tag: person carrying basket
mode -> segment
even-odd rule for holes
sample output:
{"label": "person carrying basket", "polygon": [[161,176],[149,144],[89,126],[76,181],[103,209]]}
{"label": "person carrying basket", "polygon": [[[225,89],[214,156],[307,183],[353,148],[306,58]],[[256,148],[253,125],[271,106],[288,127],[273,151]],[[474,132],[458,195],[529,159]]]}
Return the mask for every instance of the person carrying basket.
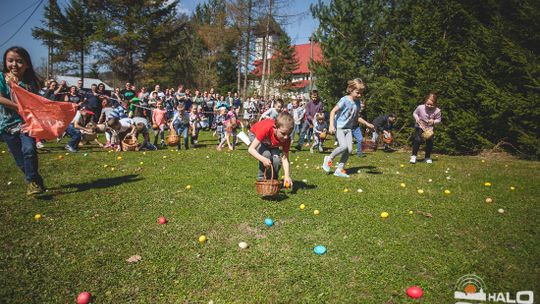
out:
{"label": "person carrying basket", "polygon": [[[290,135],[292,132],[294,125],[293,117],[289,113],[281,112],[275,120],[271,119],[266,119],[254,124],[250,129],[252,141],[247,151],[259,161],[258,180],[269,179],[279,176],[279,170],[283,165],[284,175],[284,188],[292,187],[293,183],[290,174],[290,165],[288,157],[291,142]],[[281,155],[280,146],[283,151]],[[271,169],[273,170],[265,170],[265,168]]]}
{"label": "person carrying basket", "polygon": [[415,133],[413,137],[413,145],[412,154],[410,158],[410,163],[415,164],[417,160],[417,154],[421,144],[424,140],[426,142],[425,155],[424,161],[429,164],[432,164],[431,154],[433,147],[433,143],[434,125],[441,123],[441,111],[437,106],[437,95],[434,93],[430,93],[425,99],[425,103],[416,108],[413,114],[416,123],[415,126]]}

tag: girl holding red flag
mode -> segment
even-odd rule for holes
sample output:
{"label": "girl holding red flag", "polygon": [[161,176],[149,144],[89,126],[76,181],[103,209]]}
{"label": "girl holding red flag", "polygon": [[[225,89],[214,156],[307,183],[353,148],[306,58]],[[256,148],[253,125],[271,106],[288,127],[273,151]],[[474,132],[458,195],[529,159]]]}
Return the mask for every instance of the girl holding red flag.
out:
{"label": "girl holding red flag", "polygon": [[11,99],[9,83],[13,82],[31,92],[37,93],[40,82],[33,68],[32,62],[29,54],[24,48],[15,46],[7,49],[3,56],[3,69],[0,73],[0,134],[7,145],[16,162],[17,166],[24,172],[27,185],[27,195],[33,195],[43,193],[45,189],[43,180],[38,171],[38,157],[35,139],[29,136],[29,134],[21,131],[24,121],[17,111],[17,106]]}

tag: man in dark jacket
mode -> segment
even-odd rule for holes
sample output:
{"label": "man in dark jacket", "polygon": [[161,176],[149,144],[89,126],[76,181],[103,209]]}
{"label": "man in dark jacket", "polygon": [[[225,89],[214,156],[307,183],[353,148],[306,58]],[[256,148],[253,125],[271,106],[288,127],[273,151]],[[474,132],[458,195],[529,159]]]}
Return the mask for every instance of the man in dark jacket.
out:
{"label": "man in dark jacket", "polygon": [[[391,131],[395,122],[397,118],[396,114],[392,113],[391,114],[378,116],[378,117],[374,119],[372,123],[374,126],[372,137],[372,142],[377,142],[378,137],[382,133],[385,138],[392,138]],[[384,142],[384,151],[392,151],[388,143]]]}

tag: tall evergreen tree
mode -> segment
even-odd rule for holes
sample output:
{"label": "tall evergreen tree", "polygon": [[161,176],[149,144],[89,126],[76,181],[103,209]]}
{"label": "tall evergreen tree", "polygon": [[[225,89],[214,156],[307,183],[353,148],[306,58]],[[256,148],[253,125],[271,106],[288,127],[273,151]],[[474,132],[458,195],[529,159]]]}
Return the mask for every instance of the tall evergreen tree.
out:
{"label": "tall evergreen tree", "polygon": [[399,129],[406,127],[397,138],[406,143],[411,134],[413,121],[411,113],[429,91],[434,91],[438,93],[444,121],[437,133],[436,149],[452,153],[475,152],[504,142],[529,155],[540,156],[539,130],[535,122],[540,110],[539,95],[539,24],[540,4],[536,1],[479,2],[472,4],[466,1],[450,0],[441,1],[369,0],[360,2],[345,0],[335,0],[327,5],[321,1],[311,8],[314,15],[321,22],[316,36],[321,43],[325,60],[314,66],[320,92],[330,100],[335,100],[341,95],[347,79],[360,76],[367,81],[368,114],[372,117],[385,112],[398,112],[401,118]]}
{"label": "tall evergreen tree", "polygon": [[[58,6],[56,1],[51,1],[49,5],[45,8],[45,14],[43,23],[44,27],[36,27],[32,31],[34,37],[45,42],[51,41],[59,52],[55,58],[78,66],[80,78],[84,78],[85,66],[85,57],[92,48],[98,38],[97,25],[94,15],[90,10],[87,1],[81,0],[71,0],[67,6],[63,10]],[[48,25],[49,17],[52,26],[52,30],[49,29]]]}
{"label": "tall evergreen tree", "polygon": [[212,87],[222,91],[233,91],[236,83],[238,55],[236,51],[240,40],[237,30],[232,26],[227,14],[226,5],[225,0],[211,0],[207,3],[198,5],[192,18],[192,23],[197,36],[194,42],[194,47],[199,53],[195,58],[197,67],[196,76],[198,86],[207,89]]}
{"label": "tall evergreen tree", "polygon": [[272,67],[270,77],[272,83],[278,84],[280,90],[283,92],[291,88],[293,73],[298,67],[298,60],[295,49],[291,44],[291,39],[285,32],[277,41],[275,50],[274,55],[272,61]]}
{"label": "tall evergreen tree", "polygon": [[99,0],[94,2],[94,10],[102,12],[103,28],[105,35],[102,45],[102,51],[105,55],[105,60],[119,77],[132,82],[138,77],[143,75],[144,62],[151,56],[151,52],[157,49],[159,44],[165,41],[177,28],[174,24],[177,0]]}

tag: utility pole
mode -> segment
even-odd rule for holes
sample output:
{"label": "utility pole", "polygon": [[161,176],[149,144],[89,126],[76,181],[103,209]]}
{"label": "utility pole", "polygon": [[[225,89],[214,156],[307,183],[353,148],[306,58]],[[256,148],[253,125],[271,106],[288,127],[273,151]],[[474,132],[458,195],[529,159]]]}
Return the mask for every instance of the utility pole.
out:
{"label": "utility pole", "polygon": [[313,34],[309,36],[310,48],[310,60],[308,64],[309,74],[309,78],[310,84],[309,86],[311,92],[313,89],[313,77],[311,67],[313,59],[313,45],[314,39]]}
{"label": "utility pole", "polygon": [[243,95],[244,100],[248,99],[247,92],[247,80],[249,71],[250,49],[251,38],[252,8],[252,0],[248,0],[248,22],[246,30],[245,52],[244,65],[245,70],[244,71]]}
{"label": "utility pole", "polygon": [[267,77],[265,75],[267,67],[268,48],[269,40],[270,20],[272,13],[272,8],[273,0],[269,0],[269,7],[267,19],[266,30],[265,37],[263,41],[263,64],[261,82],[261,95],[265,96],[266,92],[266,79]]}
{"label": "utility pole", "polygon": [[[52,41],[50,36],[49,34],[48,43],[47,41],[48,51],[47,64],[46,75],[47,79],[51,78],[50,77],[53,73],[52,52]],[[49,8],[48,25],[49,33],[53,32],[52,31],[52,0],[49,0]]]}

